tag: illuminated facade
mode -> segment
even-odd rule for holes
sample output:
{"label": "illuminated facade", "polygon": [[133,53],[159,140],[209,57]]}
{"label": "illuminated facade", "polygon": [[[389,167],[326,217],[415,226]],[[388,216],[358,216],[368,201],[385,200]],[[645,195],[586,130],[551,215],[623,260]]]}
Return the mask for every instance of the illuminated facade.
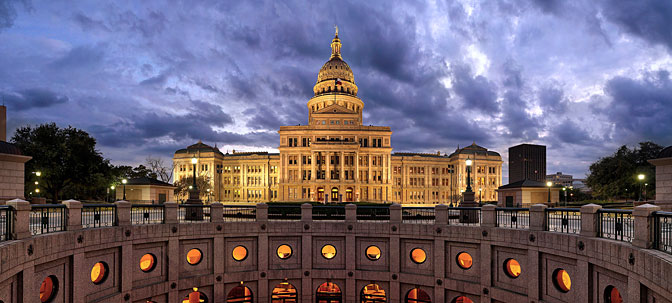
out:
{"label": "illuminated facade", "polygon": [[307,103],[309,115],[307,125],[282,126],[278,132],[280,136],[279,155],[264,152],[223,154],[217,148],[206,145],[200,142],[185,149],[178,150],[174,157],[175,180],[191,176],[193,167],[189,160],[193,157],[198,158],[197,173],[208,177],[212,185],[214,201],[331,201],[354,202],[364,201],[420,204],[457,203],[461,191],[466,188],[466,170],[465,161],[468,157],[475,161],[472,170],[473,187],[477,197],[485,201],[496,201],[495,189],[501,185],[501,156],[475,144],[455,151],[452,155],[405,153],[392,153],[391,128],[387,126],[365,126],[362,118],[364,103],[358,96],[358,89],[352,71],[341,55],[341,43],[337,32],[331,44],[331,57],[319,70],[317,82],[313,89],[314,95]]}

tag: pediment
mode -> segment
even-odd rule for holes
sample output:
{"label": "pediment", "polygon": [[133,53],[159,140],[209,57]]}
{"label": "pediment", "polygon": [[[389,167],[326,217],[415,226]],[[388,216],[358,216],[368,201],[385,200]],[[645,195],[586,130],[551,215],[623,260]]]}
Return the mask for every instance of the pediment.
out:
{"label": "pediment", "polygon": [[351,110],[337,104],[332,104],[315,112],[314,114],[356,114],[355,110]]}

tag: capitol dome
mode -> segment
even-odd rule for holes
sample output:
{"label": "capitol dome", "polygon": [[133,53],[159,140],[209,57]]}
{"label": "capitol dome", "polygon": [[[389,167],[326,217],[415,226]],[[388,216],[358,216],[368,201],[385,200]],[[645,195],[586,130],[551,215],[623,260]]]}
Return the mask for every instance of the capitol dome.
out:
{"label": "capitol dome", "polygon": [[322,67],[319,72],[316,84],[314,88],[315,95],[319,95],[327,93],[344,93],[352,95],[356,95],[357,91],[352,70],[348,64],[342,59],[341,52],[341,44],[337,30],[331,44],[332,53],[330,58]]}

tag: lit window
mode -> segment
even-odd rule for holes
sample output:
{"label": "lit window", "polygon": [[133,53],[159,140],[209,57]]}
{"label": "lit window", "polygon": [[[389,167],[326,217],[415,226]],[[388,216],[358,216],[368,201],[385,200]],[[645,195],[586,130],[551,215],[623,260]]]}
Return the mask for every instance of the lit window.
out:
{"label": "lit window", "polygon": [[234,247],[232,254],[234,260],[238,261],[242,261],[246,259],[248,255],[248,253],[247,248],[241,245]]}
{"label": "lit window", "polygon": [[604,298],[606,303],[622,303],[623,301],[622,297],[619,291],[616,287],[610,285],[605,288]]}
{"label": "lit window", "polygon": [[194,248],[194,249],[189,250],[186,257],[187,261],[190,265],[196,265],[200,263],[202,259],[202,252],[198,249]]}
{"label": "lit window", "polygon": [[556,287],[557,288],[562,292],[568,292],[571,288],[571,279],[567,271],[563,269],[557,268],[553,273],[553,282]]}
{"label": "lit window", "polygon": [[106,279],[108,274],[108,267],[106,263],[104,262],[98,262],[92,267],[90,275],[91,281],[95,284],[99,284],[103,283]]}
{"label": "lit window", "polygon": [[277,285],[273,288],[271,300],[273,302],[298,302],[298,294],[296,288],[291,284],[287,282],[282,282]]}
{"label": "lit window", "polygon": [[373,261],[378,260],[381,256],[381,251],[377,246],[373,245],[366,248],[366,255],[368,259]]}
{"label": "lit window", "polygon": [[58,281],[56,277],[52,275],[50,275],[43,280],[40,287],[40,291],[39,295],[40,299],[40,302],[51,302],[55,297],[58,291]]}
{"label": "lit window", "polygon": [[250,288],[241,285],[235,287],[228,293],[227,298],[227,302],[246,303],[250,302],[249,303],[253,302],[253,294]]}
{"label": "lit window", "polygon": [[465,252],[460,252],[457,256],[456,260],[459,267],[463,269],[468,269],[472,267],[473,261],[471,255]]}
{"label": "lit window", "polygon": [[289,245],[283,244],[284,245],[280,245],[277,249],[277,254],[280,259],[288,259],[292,254],[292,249]]}
{"label": "lit window", "polygon": [[510,278],[514,278],[514,279],[520,276],[522,271],[521,267],[518,261],[510,258],[505,261],[504,266],[505,272]]}
{"label": "lit window", "polygon": [[150,272],[155,268],[156,262],[156,257],[152,254],[147,253],[149,254],[144,254],[140,260],[140,269],[144,272]]}
{"label": "lit window", "polygon": [[431,302],[431,299],[429,295],[424,291],[418,288],[414,288],[409,291],[406,295],[405,300],[406,303],[427,303]]}
{"label": "lit window", "polygon": [[182,303],[189,303],[194,302],[207,303],[208,299],[206,295],[198,290],[198,288],[194,287],[192,292],[190,292],[187,296],[183,298]]}
{"label": "lit window", "polygon": [[419,248],[415,248],[411,250],[410,257],[413,262],[417,264],[421,264],[425,262],[426,260],[426,253],[423,249]]}
{"label": "lit window", "polygon": [[465,296],[461,296],[457,297],[450,302],[454,303],[473,303],[473,300],[472,300]]}
{"label": "lit window", "polygon": [[321,250],[322,256],[327,259],[333,259],[336,255],[336,249],[333,245],[327,244],[328,245],[324,245]]}
{"label": "lit window", "polygon": [[360,295],[362,302],[372,302],[370,303],[377,302],[375,303],[382,302],[386,302],[387,300],[385,290],[380,287],[379,285],[375,284],[367,284],[362,290]]}

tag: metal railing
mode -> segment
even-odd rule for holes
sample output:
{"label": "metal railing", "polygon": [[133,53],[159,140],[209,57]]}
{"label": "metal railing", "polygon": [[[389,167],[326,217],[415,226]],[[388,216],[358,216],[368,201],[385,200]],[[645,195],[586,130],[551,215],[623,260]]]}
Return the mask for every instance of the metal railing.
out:
{"label": "metal railing", "polygon": [[435,207],[402,207],[402,222],[411,223],[424,223],[433,224],[435,220]]}
{"label": "metal railing", "polygon": [[481,219],[481,207],[452,207],[448,209],[448,225],[457,225],[480,226]]}
{"label": "metal railing", "polygon": [[82,228],[86,229],[87,228],[108,227],[117,225],[116,222],[116,205],[112,204],[86,204],[82,206],[81,214]]}
{"label": "metal railing", "polygon": [[390,211],[388,206],[358,206],[356,210],[356,216],[358,221],[390,221]]}
{"label": "metal railing", "polygon": [[146,205],[142,204],[140,205],[131,205],[131,224],[135,225],[154,224],[164,224],[164,205]]}
{"label": "metal railing", "polygon": [[528,229],[530,224],[529,208],[496,208],[496,227],[502,227],[520,229]]}
{"label": "metal railing", "polygon": [[13,216],[13,210],[11,206],[0,206],[0,241],[6,241],[11,239],[12,232]]}
{"label": "metal railing", "polygon": [[672,254],[672,212],[657,211],[653,214],[654,238],[653,248],[660,250],[667,253]]}
{"label": "metal railing", "polygon": [[65,205],[61,204],[56,204],[50,205],[44,204],[46,205],[32,205],[29,217],[29,221],[30,223],[29,228],[32,235],[36,235],[55,232],[64,231],[66,230],[67,220],[66,213],[67,215],[67,209]]}
{"label": "metal railing", "polygon": [[269,205],[268,210],[268,220],[301,220],[301,205]]}
{"label": "metal railing", "polygon": [[545,210],[546,216],[546,230],[549,231],[565,233],[579,234],[581,230],[581,216],[580,209],[576,208],[548,208]]}
{"label": "metal railing", "polygon": [[252,205],[223,205],[223,220],[228,222],[232,222],[255,221],[256,219],[256,206]]}
{"label": "metal railing", "polygon": [[622,241],[631,242],[633,238],[634,228],[634,217],[631,210],[609,209],[598,209],[598,237]]}
{"label": "metal railing", "polygon": [[312,220],[338,220],[342,221],[345,220],[345,206],[321,205],[317,205],[312,207]]}
{"label": "metal railing", "polygon": [[194,204],[179,204],[178,213],[178,220],[180,223],[191,222],[211,222],[210,211],[210,205]]}

